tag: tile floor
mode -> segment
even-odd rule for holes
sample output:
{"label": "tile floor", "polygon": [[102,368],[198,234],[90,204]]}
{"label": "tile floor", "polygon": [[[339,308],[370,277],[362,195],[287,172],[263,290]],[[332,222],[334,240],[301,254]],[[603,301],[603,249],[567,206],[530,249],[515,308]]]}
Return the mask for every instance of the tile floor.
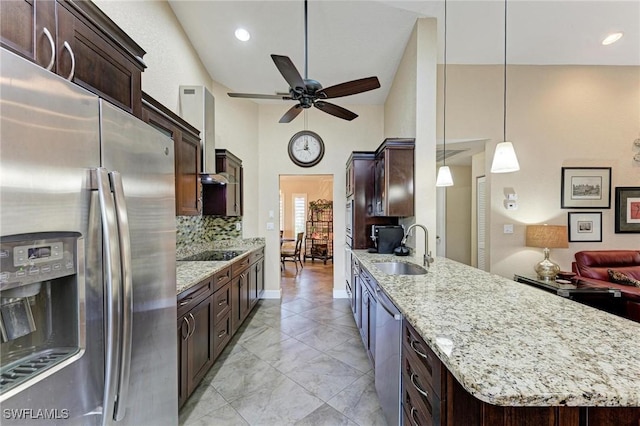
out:
{"label": "tile floor", "polygon": [[375,390],[373,373],[353,318],[348,299],[332,299],[332,266],[307,262],[297,275],[293,264],[287,263],[281,282],[283,293],[282,300],[261,300],[196,390],[179,413],[180,425],[189,426],[222,425],[292,425],[335,426],[339,425],[362,426],[386,425]]}

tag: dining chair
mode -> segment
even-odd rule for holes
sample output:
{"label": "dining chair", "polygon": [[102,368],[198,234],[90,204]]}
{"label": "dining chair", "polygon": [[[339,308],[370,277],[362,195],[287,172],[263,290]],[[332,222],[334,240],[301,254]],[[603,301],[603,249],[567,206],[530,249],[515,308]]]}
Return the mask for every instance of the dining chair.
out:
{"label": "dining chair", "polygon": [[298,270],[298,262],[303,269],[303,265],[301,259],[301,251],[304,234],[303,232],[298,232],[296,240],[295,245],[293,249],[285,247],[281,247],[281,261],[282,267],[284,270],[286,261],[293,261],[296,267],[296,274]]}

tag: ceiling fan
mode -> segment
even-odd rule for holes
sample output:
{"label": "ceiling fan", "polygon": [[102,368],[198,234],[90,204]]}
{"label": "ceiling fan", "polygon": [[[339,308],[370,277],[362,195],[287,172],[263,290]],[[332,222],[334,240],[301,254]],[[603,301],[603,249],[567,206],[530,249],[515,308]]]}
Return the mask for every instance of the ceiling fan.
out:
{"label": "ceiling fan", "polygon": [[379,79],[374,76],[346,82],[325,88],[317,81],[308,78],[308,51],[307,28],[307,0],[304,0],[304,38],[305,78],[302,77],[289,57],[272,54],[271,57],[279,71],[289,85],[289,92],[275,95],[264,94],[228,93],[229,97],[243,98],[293,100],[299,102],[290,108],[280,119],[279,123],[288,123],[298,116],[303,109],[314,107],[333,116],[350,121],[359,116],[355,113],[340,106],[324,101],[330,99],[352,95],[376,89],[380,87]]}

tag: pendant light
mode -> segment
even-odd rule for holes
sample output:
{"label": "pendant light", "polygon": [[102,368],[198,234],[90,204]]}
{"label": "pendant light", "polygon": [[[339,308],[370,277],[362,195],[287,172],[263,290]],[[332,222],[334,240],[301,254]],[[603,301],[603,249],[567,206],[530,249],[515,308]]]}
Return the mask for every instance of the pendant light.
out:
{"label": "pendant light", "polygon": [[504,0],[504,7],[504,72],[503,111],[503,142],[498,143],[496,147],[491,168],[491,173],[506,173],[518,171],[520,168],[512,142],[507,141],[506,136],[506,121],[507,109],[506,105],[507,101],[507,0]]}
{"label": "pendant light", "polygon": [[442,187],[453,186],[453,181],[450,169],[446,164],[446,97],[447,93],[446,89],[447,67],[447,1],[445,0],[444,3],[444,52],[443,87],[444,91],[443,98],[443,166],[440,167],[437,174],[436,187]]}

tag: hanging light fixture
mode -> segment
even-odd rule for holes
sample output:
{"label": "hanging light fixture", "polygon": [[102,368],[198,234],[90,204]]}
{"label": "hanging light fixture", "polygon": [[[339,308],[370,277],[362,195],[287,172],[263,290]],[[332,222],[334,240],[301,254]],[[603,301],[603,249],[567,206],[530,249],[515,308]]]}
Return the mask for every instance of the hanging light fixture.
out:
{"label": "hanging light fixture", "polygon": [[504,0],[504,7],[504,70],[503,111],[503,142],[498,143],[496,147],[491,168],[491,173],[505,173],[518,171],[520,168],[512,142],[507,141],[506,136],[506,120],[507,110],[506,106],[507,100],[507,0]]}
{"label": "hanging light fixture", "polygon": [[443,166],[440,167],[437,174],[436,187],[442,187],[453,186],[453,180],[450,169],[446,164],[446,97],[447,93],[446,89],[447,67],[447,1],[445,0],[444,3],[444,52],[443,87],[444,91],[443,98]]}

